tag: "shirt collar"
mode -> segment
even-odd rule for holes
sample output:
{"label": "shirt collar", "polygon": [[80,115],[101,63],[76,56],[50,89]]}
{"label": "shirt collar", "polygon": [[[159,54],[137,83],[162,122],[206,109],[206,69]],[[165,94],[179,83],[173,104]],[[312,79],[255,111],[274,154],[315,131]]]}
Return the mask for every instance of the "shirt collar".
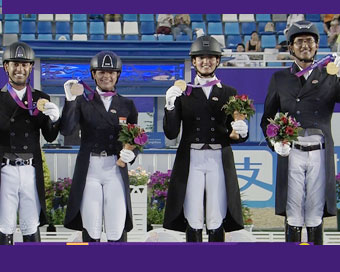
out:
{"label": "shirt collar", "polygon": [[[196,76],[194,80],[194,84],[196,85],[200,84],[198,85],[203,85],[211,81],[216,80],[217,80],[217,78],[215,74],[214,77],[210,78],[202,78],[197,75]],[[222,87],[221,83],[217,83],[216,85],[218,88],[222,88]]]}

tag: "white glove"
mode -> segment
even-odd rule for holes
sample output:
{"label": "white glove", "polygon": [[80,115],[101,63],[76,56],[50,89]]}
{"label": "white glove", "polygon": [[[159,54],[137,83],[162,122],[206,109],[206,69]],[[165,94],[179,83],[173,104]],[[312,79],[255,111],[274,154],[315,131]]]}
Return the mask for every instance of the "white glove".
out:
{"label": "white glove", "polygon": [[166,104],[165,106],[167,110],[172,110],[174,109],[174,105],[176,98],[182,95],[182,90],[177,86],[173,86],[169,88],[166,93]]}
{"label": "white glove", "polygon": [[290,152],[291,149],[290,144],[291,143],[284,144],[281,142],[275,142],[274,145],[274,149],[276,153],[284,157],[288,156]]}
{"label": "white glove", "polygon": [[120,158],[123,162],[128,163],[132,161],[135,157],[135,155],[133,151],[126,149],[122,149],[120,152]]}
{"label": "white glove", "polygon": [[337,77],[340,77],[340,56],[339,56],[335,53],[333,53],[334,58],[335,57],[334,63],[339,69],[339,73],[338,71]]}
{"label": "white glove", "polygon": [[49,116],[53,123],[57,121],[58,120],[60,116],[59,109],[57,105],[51,102],[46,102],[44,106],[44,111],[42,111],[42,113],[48,116]]}
{"label": "white glove", "polygon": [[71,88],[73,84],[77,84],[79,82],[76,80],[69,80],[64,83],[64,89],[67,101],[73,101],[75,100],[77,96],[76,95],[72,95],[71,92]]}
{"label": "white glove", "polygon": [[234,131],[238,134],[243,138],[245,138],[247,136],[248,132],[248,126],[246,122],[242,120],[239,120],[231,122],[231,125]]}

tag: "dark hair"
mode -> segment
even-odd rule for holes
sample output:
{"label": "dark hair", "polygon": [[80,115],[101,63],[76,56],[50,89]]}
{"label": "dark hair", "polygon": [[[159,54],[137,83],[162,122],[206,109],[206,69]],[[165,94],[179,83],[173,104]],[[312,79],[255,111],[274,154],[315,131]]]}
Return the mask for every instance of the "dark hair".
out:
{"label": "dark hair", "polygon": [[242,46],[243,48],[244,49],[245,49],[245,45],[242,43],[238,43],[236,47],[237,49],[238,46]]}

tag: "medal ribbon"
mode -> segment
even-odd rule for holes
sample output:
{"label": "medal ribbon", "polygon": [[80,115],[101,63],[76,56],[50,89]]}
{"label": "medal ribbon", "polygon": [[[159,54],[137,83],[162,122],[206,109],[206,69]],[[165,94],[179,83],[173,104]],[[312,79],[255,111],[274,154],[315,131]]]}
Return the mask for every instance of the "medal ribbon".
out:
{"label": "medal ribbon", "polygon": [[183,93],[185,93],[185,95],[189,96],[191,93],[192,92],[192,88],[208,87],[213,86],[221,82],[220,80],[214,80],[212,81],[205,83],[207,84],[201,85],[187,84],[187,90]]}
{"label": "medal ribbon", "polygon": [[[89,91],[90,92],[89,96],[88,94],[86,94],[85,90],[84,90],[83,95],[87,102],[93,100],[94,96],[94,95],[96,92],[96,91],[92,89],[83,81],[78,79],[78,83],[83,85],[84,89],[85,89]],[[109,91],[99,95],[107,97],[110,96],[114,96],[118,93],[115,91]]]}
{"label": "medal ribbon", "polygon": [[21,100],[20,100],[12,86],[11,86],[9,82],[7,84],[7,88],[11,96],[14,100],[18,106],[29,111],[30,116],[34,116],[38,115],[39,111],[36,106],[36,103],[33,103],[32,95],[32,91],[30,86],[28,83],[26,86],[27,98],[28,106],[27,108]]}
{"label": "medal ribbon", "polygon": [[309,71],[315,69],[315,68],[321,66],[319,67],[325,66],[330,62],[335,60],[335,57],[330,54],[328,55],[327,55],[321,59],[317,61],[308,67],[296,73],[295,75],[299,77],[303,75]]}

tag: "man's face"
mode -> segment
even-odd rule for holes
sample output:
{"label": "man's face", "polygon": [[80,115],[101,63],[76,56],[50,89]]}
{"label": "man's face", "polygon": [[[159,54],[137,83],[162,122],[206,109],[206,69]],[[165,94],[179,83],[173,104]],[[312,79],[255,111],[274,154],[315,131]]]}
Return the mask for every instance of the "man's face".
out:
{"label": "man's face", "polygon": [[15,62],[9,61],[11,62],[4,63],[4,68],[8,75],[13,86],[13,87],[18,88],[22,87],[26,85],[27,78],[28,78],[32,70],[32,64],[27,62]]}
{"label": "man's face", "polygon": [[295,38],[292,45],[290,45],[291,52],[292,50],[298,58],[306,60],[309,60],[313,58],[317,50],[319,45],[315,42],[315,38],[311,35],[300,35],[302,36],[295,37]]}
{"label": "man's face", "polygon": [[107,70],[97,70],[92,72],[93,77],[96,81],[97,84],[101,90],[108,91],[112,91],[117,81],[118,76],[118,72],[117,71]]}
{"label": "man's face", "polygon": [[209,77],[215,70],[219,64],[220,63],[220,59],[215,56],[209,55],[205,55],[201,56],[197,56],[191,60],[193,65],[196,69],[200,76],[201,75],[203,77]]}

